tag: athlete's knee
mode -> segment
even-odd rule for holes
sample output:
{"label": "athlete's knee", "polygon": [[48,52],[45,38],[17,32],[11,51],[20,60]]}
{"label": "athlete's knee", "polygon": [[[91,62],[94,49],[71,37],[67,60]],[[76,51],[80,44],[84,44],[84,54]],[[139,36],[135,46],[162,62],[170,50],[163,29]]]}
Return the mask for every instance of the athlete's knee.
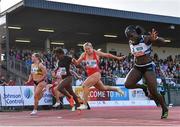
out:
{"label": "athlete's knee", "polygon": [[84,90],[88,90],[90,88],[86,85],[84,84],[82,85],[83,89]]}
{"label": "athlete's knee", "polygon": [[99,90],[103,91],[107,91],[111,88],[107,86],[102,86],[104,87],[99,88]]}
{"label": "athlete's knee", "polygon": [[38,100],[39,96],[39,94],[37,93],[35,93],[34,98],[34,100]]}
{"label": "athlete's knee", "polygon": [[130,84],[127,79],[125,79],[125,83],[124,84],[125,88],[130,89]]}
{"label": "athlete's knee", "polygon": [[124,86],[125,84],[125,88],[130,89],[131,87],[131,85],[130,84],[125,82]]}

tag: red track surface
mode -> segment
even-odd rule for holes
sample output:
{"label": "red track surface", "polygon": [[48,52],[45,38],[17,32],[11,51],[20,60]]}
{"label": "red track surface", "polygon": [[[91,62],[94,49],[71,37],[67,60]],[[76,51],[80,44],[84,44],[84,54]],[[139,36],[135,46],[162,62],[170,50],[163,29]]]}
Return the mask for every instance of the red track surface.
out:
{"label": "red track surface", "polygon": [[180,107],[176,107],[170,108],[169,118],[167,119],[161,120],[160,118],[161,112],[160,108],[152,107],[111,107],[107,108],[94,108],[90,110],[83,111],[79,114],[78,115],[78,111],[74,112],[67,110],[57,110],[51,111],[53,110],[45,111],[39,111],[37,116],[31,116],[29,115],[30,111],[18,112],[0,112],[0,126],[32,126],[114,126],[112,125],[121,126],[180,126]]}

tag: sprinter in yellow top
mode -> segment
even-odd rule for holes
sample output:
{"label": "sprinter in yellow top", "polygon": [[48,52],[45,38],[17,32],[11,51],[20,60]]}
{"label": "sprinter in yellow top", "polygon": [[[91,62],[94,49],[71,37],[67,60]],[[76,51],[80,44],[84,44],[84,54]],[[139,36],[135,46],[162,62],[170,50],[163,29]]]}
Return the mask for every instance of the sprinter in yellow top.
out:
{"label": "sprinter in yellow top", "polygon": [[42,64],[42,60],[40,56],[41,55],[37,53],[33,53],[35,54],[32,54],[32,60],[33,64],[31,66],[31,72],[29,76],[29,78],[27,82],[24,84],[27,84],[33,80],[35,88],[34,86],[34,109],[31,113],[31,115],[33,115],[37,114],[38,104],[39,100],[42,98],[44,90],[45,90],[46,83],[45,80],[47,75],[47,71],[45,66]]}

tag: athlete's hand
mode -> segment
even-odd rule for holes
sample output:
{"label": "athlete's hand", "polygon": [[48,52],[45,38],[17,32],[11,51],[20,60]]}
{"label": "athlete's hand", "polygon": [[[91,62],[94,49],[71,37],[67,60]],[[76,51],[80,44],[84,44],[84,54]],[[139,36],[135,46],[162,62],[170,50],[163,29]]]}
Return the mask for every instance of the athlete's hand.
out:
{"label": "athlete's hand", "polygon": [[29,84],[29,81],[25,81],[24,83],[25,85]]}
{"label": "athlete's hand", "polygon": [[74,57],[72,60],[72,63],[77,64],[77,61]]}
{"label": "athlete's hand", "polygon": [[58,82],[57,81],[53,84],[58,85]]}
{"label": "athlete's hand", "polygon": [[118,60],[122,60],[126,59],[127,56],[121,56],[123,57],[118,57]]}
{"label": "athlete's hand", "polygon": [[80,76],[76,77],[81,80],[82,80],[82,77]]}
{"label": "athlete's hand", "polygon": [[156,41],[158,37],[158,35],[157,31],[153,28],[151,32],[149,32],[151,42],[152,41]]}

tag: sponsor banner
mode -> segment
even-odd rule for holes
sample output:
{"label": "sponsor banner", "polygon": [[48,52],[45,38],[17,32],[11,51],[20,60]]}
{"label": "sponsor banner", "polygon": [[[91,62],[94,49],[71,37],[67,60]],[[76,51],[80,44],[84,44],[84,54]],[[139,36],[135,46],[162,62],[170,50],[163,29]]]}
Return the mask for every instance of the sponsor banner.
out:
{"label": "sponsor banner", "polygon": [[[22,91],[24,102],[24,104],[25,106],[34,105],[34,86],[22,86]],[[49,91],[45,91],[43,95],[43,96],[39,102],[39,105],[52,105],[52,95]]]}
{"label": "sponsor banner", "polygon": [[145,95],[142,89],[133,89],[129,90],[129,100],[149,100]]}
{"label": "sponsor banner", "polygon": [[[118,86],[124,91],[125,95],[124,96],[120,96],[120,94],[116,92],[110,91],[100,91],[93,87],[90,89],[89,97],[89,101],[97,101],[101,100],[99,101],[115,100],[129,100],[129,90],[123,87]],[[74,87],[75,92],[81,99],[83,95],[83,88],[80,86],[76,87]]]}
{"label": "sponsor banner", "polygon": [[5,86],[7,87],[2,86],[0,87],[1,91],[0,89],[1,93],[1,102],[2,106],[23,106],[24,103],[22,95],[21,88],[20,86]]}
{"label": "sponsor banner", "polygon": [[117,100],[115,101],[120,100],[129,100],[129,90],[125,88],[121,88],[124,92],[124,96],[121,96],[119,93],[111,91],[106,91],[108,92],[108,96],[109,96],[111,101]]}
{"label": "sponsor banner", "polygon": [[[137,89],[129,90],[123,87],[124,86],[118,86],[124,91],[125,95],[124,96],[120,96],[117,92],[109,91],[99,91],[93,87],[90,90],[89,101],[88,101],[91,106],[93,107],[110,106],[153,106],[155,105],[154,101],[150,100],[146,97],[145,97],[144,93],[141,89]],[[76,86],[78,87],[73,87],[74,90],[77,95],[82,98],[83,92],[83,88],[80,86]],[[66,98],[64,98],[64,104],[69,104]]]}
{"label": "sponsor banner", "polygon": [[[0,97],[1,95],[0,105],[5,106],[30,106],[34,105],[34,86],[7,86],[3,87],[5,86],[0,86]],[[39,102],[39,105],[52,105],[52,96],[50,92],[49,91],[45,91],[43,96]]]}
{"label": "sponsor banner", "polygon": [[22,87],[22,91],[24,103],[25,106],[29,106],[34,104],[34,86],[22,86],[21,89]]}
{"label": "sponsor banner", "polygon": [[39,105],[52,105],[53,104],[52,95],[49,91],[45,91],[43,96],[41,100],[39,101]]}
{"label": "sponsor banner", "polygon": [[147,100],[131,100],[127,101],[90,101],[88,102],[91,108],[92,107],[104,107],[119,106],[155,106],[157,105],[153,102],[155,101]]}
{"label": "sponsor banner", "polygon": [[2,86],[0,86],[0,106],[4,105],[2,104],[4,100],[3,97],[4,91]]}
{"label": "sponsor banner", "polygon": [[[116,80],[116,84],[120,85],[124,85],[126,78],[117,78]],[[142,78],[138,83],[138,84],[142,84],[143,82]]]}
{"label": "sponsor banner", "polygon": [[110,100],[109,91],[100,91],[95,88],[91,88],[89,94],[89,101],[98,101],[96,100],[106,101]]}
{"label": "sponsor banner", "polygon": [[[90,90],[89,97],[89,101],[102,100],[110,100],[109,91],[100,91],[95,88],[96,87],[91,87]],[[72,88],[74,89],[74,90],[77,96],[79,96],[81,99],[83,95],[83,90],[82,86],[77,86]]]}
{"label": "sponsor banner", "polygon": [[[121,89],[125,92],[125,96],[121,96],[117,93],[112,91],[99,91],[93,87],[90,89],[89,100],[90,105],[97,107],[100,106],[134,106],[132,105],[139,106],[144,106],[155,105],[155,103],[147,98],[148,97],[145,97],[144,93],[141,89],[137,89],[129,90],[121,86]],[[34,105],[34,86],[9,86],[3,87],[5,86],[0,86],[0,105],[5,106],[30,106]],[[43,96],[39,103],[39,105],[52,105],[52,96],[50,92],[48,91],[46,91]],[[77,95],[82,98],[83,92],[83,90],[81,86],[76,86],[78,87],[73,87],[74,90]],[[65,97],[64,99],[64,104],[69,104]],[[4,93],[5,90],[5,95]]]}

